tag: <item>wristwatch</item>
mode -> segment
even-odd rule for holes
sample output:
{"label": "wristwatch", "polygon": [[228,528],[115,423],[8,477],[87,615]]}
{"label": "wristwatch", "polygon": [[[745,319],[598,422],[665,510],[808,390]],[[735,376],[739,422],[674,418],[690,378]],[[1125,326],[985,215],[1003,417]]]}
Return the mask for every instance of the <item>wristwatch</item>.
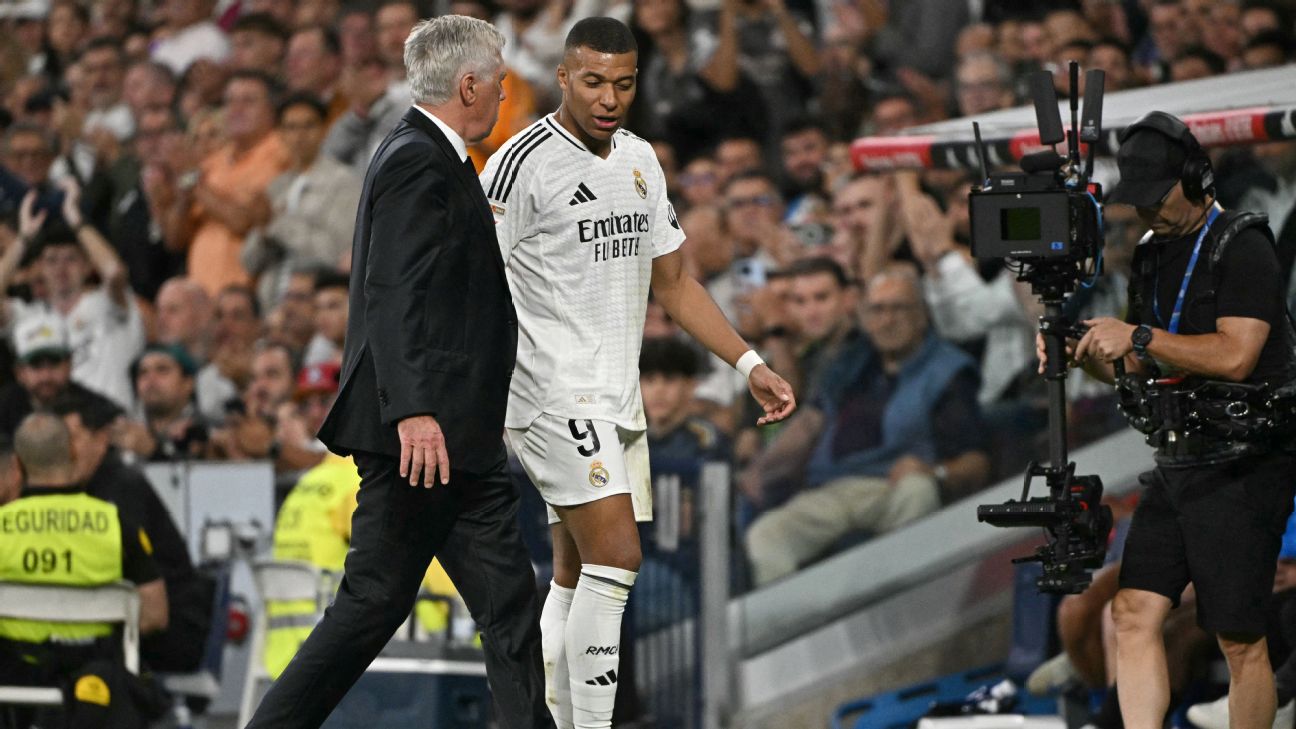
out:
{"label": "wristwatch", "polygon": [[1147,347],[1151,343],[1153,335],[1153,329],[1146,325],[1140,325],[1135,328],[1131,334],[1131,340],[1134,352],[1140,357],[1147,357]]}

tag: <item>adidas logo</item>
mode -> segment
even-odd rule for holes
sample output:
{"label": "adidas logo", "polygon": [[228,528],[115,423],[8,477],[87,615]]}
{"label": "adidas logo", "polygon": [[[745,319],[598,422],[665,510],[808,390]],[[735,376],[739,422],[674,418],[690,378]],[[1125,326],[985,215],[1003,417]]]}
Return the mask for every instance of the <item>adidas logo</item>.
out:
{"label": "adidas logo", "polygon": [[583,182],[578,185],[577,190],[569,201],[569,206],[575,206],[579,204],[595,200],[598,198],[591,192]]}
{"label": "adidas logo", "polygon": [[594,679],[588,680],[584,683],[591,685],[609,686],[617,683],[617,675],[615,670],[613,669],[604,674],[599,676]]}

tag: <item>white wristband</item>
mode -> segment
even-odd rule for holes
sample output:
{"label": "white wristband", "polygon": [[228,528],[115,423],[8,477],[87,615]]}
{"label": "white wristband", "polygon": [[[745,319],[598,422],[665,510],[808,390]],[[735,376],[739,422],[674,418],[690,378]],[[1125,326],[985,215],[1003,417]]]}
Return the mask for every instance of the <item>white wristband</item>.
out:
{"label": "white wristband", "polygon": [[734,366],[737,371],[743,376],[745,380],[749,378],[753,369],[757,366],[766,363],[755,350],[748,350],[739,358]]}

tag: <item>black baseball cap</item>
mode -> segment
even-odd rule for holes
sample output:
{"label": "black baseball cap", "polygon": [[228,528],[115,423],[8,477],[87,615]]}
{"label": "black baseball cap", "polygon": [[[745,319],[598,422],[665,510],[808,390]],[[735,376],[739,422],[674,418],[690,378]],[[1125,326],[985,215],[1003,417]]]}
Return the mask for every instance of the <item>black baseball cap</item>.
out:
{"label": "black baseball cap", "polygon": [[1121,179],[1108,197],[1108,204],[1121,204],[1144,208],[1155,207],[1164,199],[1174,185],[1180,181],[1187,155],[1182,145],[1161,132],[1150,129],[1137,129],[1122,142],[1117,153],[1117,163]]}

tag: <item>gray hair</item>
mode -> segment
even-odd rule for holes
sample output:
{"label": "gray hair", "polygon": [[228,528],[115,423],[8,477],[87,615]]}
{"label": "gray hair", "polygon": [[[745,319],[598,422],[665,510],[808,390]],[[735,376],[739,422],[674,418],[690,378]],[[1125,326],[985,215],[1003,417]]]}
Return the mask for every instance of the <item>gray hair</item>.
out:
{"label": "gray hair", "polygon": [[415,26],[405,42],[404,58],[411,95],[416,102],[434,105],[442,104],[451,98],[458,81],[467,73],[484,73],[493,71],[498,64],[504,43],[503,35],[490,24],[481,20],[459,15],[447,15],[438,18],[422,21]]}

